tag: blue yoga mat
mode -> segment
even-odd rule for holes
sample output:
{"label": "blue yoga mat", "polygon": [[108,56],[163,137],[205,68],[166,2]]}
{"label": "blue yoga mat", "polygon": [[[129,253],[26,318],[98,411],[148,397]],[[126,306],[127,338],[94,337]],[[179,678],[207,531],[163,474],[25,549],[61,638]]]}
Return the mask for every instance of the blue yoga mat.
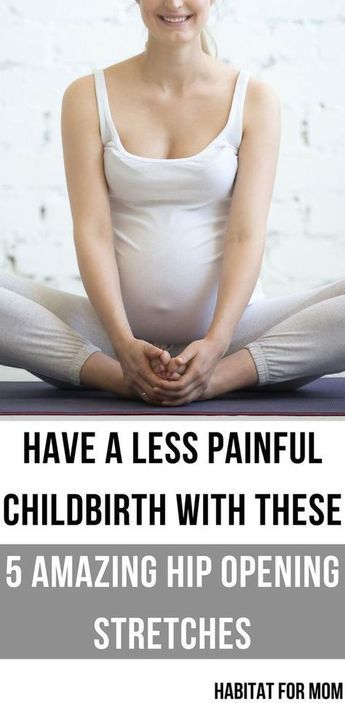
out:
{"label": "blue yoga mat", "polygon": [[339,416],[345,416],[345,378],[332,377],[320,379],[293,391],[276,391],[251,389],[229,393],[207,401],[194,402],[183,406],[162,408],[139,401],[122,399],[109,393],[76,388],[72,390],[59,390],[45,383],[35,382],[0,382],[0,415],[92,415],[96,416],[119,415],[215,415],[219,416],[246,415],[252,416],[269,415],[278,416],[282,415]]}

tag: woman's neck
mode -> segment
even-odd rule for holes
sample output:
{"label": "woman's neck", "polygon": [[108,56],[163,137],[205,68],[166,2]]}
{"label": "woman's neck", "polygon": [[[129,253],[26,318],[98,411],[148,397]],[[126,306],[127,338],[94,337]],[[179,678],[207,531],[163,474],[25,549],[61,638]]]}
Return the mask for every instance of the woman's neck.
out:
{"label": "woman's neck", "polygon": [[214,59],[204,52],[201,48],[199,38],[192,44],[171,47],[157,42],[154,38],[149,38],[144,52],[139,55],[139,66],[142,80],[155,84],[163,91],[178,93],[183,93],[202,80],[207,80],[212,74]]}

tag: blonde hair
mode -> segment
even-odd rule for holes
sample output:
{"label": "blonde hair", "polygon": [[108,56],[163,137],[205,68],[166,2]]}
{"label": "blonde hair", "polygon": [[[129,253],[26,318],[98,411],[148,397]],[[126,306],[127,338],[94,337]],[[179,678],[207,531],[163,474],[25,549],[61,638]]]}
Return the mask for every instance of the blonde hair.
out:
{"label": "blonde hair", "polygon": [[212,57],[217,58],[218,52],[217,45],[214,38],[208,29],[204,28],[201,32],[201,47],[204,52]]}

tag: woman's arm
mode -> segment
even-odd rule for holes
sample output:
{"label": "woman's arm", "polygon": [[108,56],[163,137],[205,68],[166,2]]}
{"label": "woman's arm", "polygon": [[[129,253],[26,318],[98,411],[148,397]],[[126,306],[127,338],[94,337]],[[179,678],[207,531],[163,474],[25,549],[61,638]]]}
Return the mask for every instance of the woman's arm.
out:
{"label": "woman's arm", "polygon": [[281,130],[281,119],[280,102],[275,92],[271,87],[260,81],[252,80],[248,85],[244,114],[243,135],[238,157],[239,162],[229,216],[217,302],[213,320],[206,336],[219,344],[224,353],[228,347],[237,324],[250,298],[257,281],[262,261],[267,221],[274,183],[278,159]]}
{"label": "woman's arm", "polygon": [[[144,377],[146,381],[153,385],[160,380],[152,371],[147,354],[152,346],[142,340],[135,340],[128,321],[122,299],[118,270],[114,248],[113,235],[108,190],[103,169],[103,147],[100,135],[98,115],[93,76],[86,76],[76,80],[68,86],[63,96],[61,118],[61,126],[66,179],[73,222],[73,230],[79,268],[84,286],[91,302],[106,330],[121,364],[123,370],[129,381],[133,380],[133,375]],[[137,386],[141,387],[141,381]]]}
{"label": "woman's arm", "polygon": [[114,348],[132,336],[123,305],[120,288],[118,271],[115,257],[109,199],[103,168],[103,147],[99,132],[96,99],[92,92],[93,75],[77,79],[67,87],[63,97],[61,116],[61,128],[66,179],[73,222],[73,231],[79,268],[85,288],[90,300],[104,324]]}
{"label": "woman's arm", "polygon": [[171,371],[176,370],[177,366],[187,364],[187,369],[179,381],[170,383],[169,398],[187,402],[192,392],[194,400],[197,393],[201,394],[207,385],[216,365],[229,346],[237,324],[251,296],[257,280],[262,260],[267,220],[273,189],[279,151],[281,127],[281,116],[279,99],[272,88],[261,81],[251,80],[248,86],[244,112],[243,135],[238,157],[239,162],[230,209],[216,306],[212,322],[204,339],[195,341],[186,347],[176,360],[172,360],[167,368]]}

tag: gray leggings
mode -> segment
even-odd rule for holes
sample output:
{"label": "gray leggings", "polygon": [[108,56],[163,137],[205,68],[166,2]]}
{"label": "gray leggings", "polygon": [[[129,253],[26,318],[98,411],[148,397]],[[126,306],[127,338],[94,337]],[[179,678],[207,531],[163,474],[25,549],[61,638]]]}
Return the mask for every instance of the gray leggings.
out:
{"label": "gray leggings", "polygon": [[[242,348],[248,349],[256,365],[260,386],[279,388],[300,386],[325,374],[337,373],[345,370],[345,279],[315,289],[306,293],[259,300],[245,309],[226,354],[230,354]],[[99,351],[116,358],[108,336],[87,298],[63,292],[5,273],[0,273],[0,364],[25,369],[57,386],[80,386],[80,371],[84,363],[92,353]],[[184,345],[173,345],[169,352],[173,355],[180,353]]]}

